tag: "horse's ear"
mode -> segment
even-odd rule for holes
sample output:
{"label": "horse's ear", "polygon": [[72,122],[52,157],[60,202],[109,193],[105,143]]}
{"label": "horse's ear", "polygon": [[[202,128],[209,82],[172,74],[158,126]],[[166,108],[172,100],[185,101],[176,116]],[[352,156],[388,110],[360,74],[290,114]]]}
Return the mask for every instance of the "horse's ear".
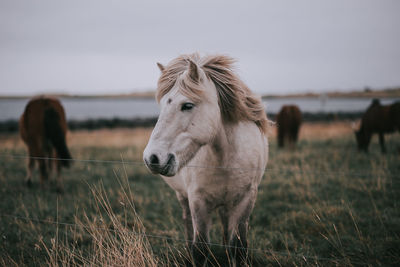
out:
{"label": "horse's ear", "polygon": [[192,60],[189,60],[189,75],[194,81],[198,81],[199,79],[198,67],[197,66]]}
{"label": "horse's ear", "polygon": [[162,72],[166,69],[165,68],[161,63],[157,62],[157,65],[161,72]]}

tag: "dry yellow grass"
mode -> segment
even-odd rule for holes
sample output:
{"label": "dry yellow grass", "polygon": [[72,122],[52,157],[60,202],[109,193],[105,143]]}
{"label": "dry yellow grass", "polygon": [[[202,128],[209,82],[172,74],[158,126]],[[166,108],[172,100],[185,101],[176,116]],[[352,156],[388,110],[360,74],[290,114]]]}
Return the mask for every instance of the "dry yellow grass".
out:
{"label": "dry yellow grass", "polygon": [[122,129],[104,129],[93,131],[79,131],[69,132],[68,137],[68,145],[73,146],[85,147],[98,146],[124,147],[128,146],[132,146],[141,147],[145,145],[150,136],[152,129],[148,128]]}
{"label": "dry yellow grass", "polygon": [[350,122],[334,122],[332,123],[305,123],[300,131],[300,138],[309,139],[327,139],[340,138],[349,135],[353,135],[353,130]]}
{"label": "dry yellow grass", "polygon": [[18,134],[0,134],[0,149],[5,150],[16,149],[20,149],[24,147],[25,147],[22,141],[22,140]]}
{"label": "dry yellow grass", "polygon": [[[119,129],[104,129],[92,131],[82,130],[69,132],[67,138],[68,145],[72,147],[85,147],[106,146],[119,148],[129,146],[134,146],[138,148],[144,148],[151,134],[152,128],[145,128],[125,129],[121,128]],[[318,139],[322,140],[329,139],[351,135],[353,130],[352,130],[350,122],[335,122],[325,123],[319,122],[317,123],[303,123],[300,132],[300,139]],[[5,149],[20,149],[25,147],[18,134],[2,134],[0,137],[0,148]],[[274,127],[270,134],[271,139],[276,137],[276,127]]]}
{"label": "dry yellow grass", "polygon": [[[131,191],[125,189],[121,182],[121,189],[123,193],[119,202],[126,204],[125,214],[133,214],[133,221],[128,224],[125,216],[125,221],[121,220],[120,216],[116,214],[104,188],[95,186],[91,188],[92,193],[96,206],[96,214],[95,218],[88,218],[91,216],[84,212],[84,221],[75,218],[76,224],[70,229],[71,233],[70,238],[59,243],[60,237],[57,232],[56,237],[51,239],[51,246],[46,245],[44,241],[40,239],[41,244],[48,256],[47,263],[48,266],[141,266],[159,266],[158,261],[145,234],[145,229],[134,207],[133,198]],[[89,250],[84,253],[77,245],[78,240],[82,240],[85,236],[90,243]],[[125,188],[128,181],[124,180]]]}
{"label": "dry yellow grass", "polygon": [[[324,140],[328,139],[339,138],[350,135],[353,133],[350,122],[317,122],[313,123],[303,123],[301,127],[299,135],[299,139],[306,139],[308,140],[313,139]],[[272,130],[270,135],[272,138],[276,138],[276,127],[275,125],[273,130]]]}
{"label": "dry yellow grass", "polygon": [[[144,147],[148,140],[152,130],[151,128],[146,128],[124,129],[104,129],[92,131],[82,130],[68,132],[67,139],[68,146],[73,147],[84,147],[107,146],[119,148],[129,146]],[[25,146],[18,134],[0,134],[0,149],[18,149],[25,148]]]}

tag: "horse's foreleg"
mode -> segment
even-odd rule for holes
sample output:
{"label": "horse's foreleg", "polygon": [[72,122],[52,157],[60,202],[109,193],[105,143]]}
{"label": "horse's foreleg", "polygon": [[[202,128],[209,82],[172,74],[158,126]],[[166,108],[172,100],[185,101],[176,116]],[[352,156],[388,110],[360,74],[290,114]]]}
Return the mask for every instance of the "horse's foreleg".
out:
{"label": "horse's foreleg", "polygon": [[208,244],[209,240],[209,231],[211,223],[210,210],[205,201],[197,201],[194,203],[190,203],[190,208],[192,217],[193,227],[193,241],[191,245],[191,251],[193,259],[195,266],[203,266],[206,262],[208,258],[210,251]]}
{"label": "horse's foreleg", "polygon": [[236,266],[247,266],[248,264],[248,249],[247,251],[248,245],[247,239],[248,223],[248,217],[247,220],[245,220],[238,222],[236,231],[235,231],[230,243],[231,247],[230,252],[232,259],[234,259],[236,263]]}
{"label": "horse's foreleg", "polygon": [[28,187],[32,186],[32,174],[35,164],[35,159],[34,159],[30,157],[28,160],[27,168],[26,183]]}
{"label": "horse's foreleg", "polygon": [[55,162],[56,166],[56,183],[56,191],[59,193],[63,193],[64,191],[63,183],[61,175],[61,162],[59,161],[57,161]]}
{"label": "horse's foreleg", "polygon": [[226,245],[228,244],[229,238],[229,231],[228,226],[229,228],[229,223],[227,213],[225,209],[225,207],[223,207],[219,209],[219,215],[221,220],[223,233],[223,244]]}
{"label": "horse's foreleg", "polygon": [[372,134],[370,133],[365,133],[365,148],[362,149],[366,152],[368,152],[368,148],[372,137]]}
{"label": "horse's foreleg", "polygon": [[28,152],[29,156],[28,161],[27,168],[26,183],[28,187],[32,186],[32,173],[34,169],[35,165],[35,161],[36,159],[34,158],[35,154],[34,152],[36,149],[36,147],[31,143],[27,143],[28,145]]}
{"label": "horse's foreleg", "polygon": [[38,158],[40,174],[40,178],[41,186],[44,187],[46,182],[48,178],[48,168],[47,164],[46,159],[40,158],[39,160]]}
{"label": "horse's foreleg", "polygon": [[53,165],[55,165],[54,159],[51,158],[55,157],[51,150],[48,150],[46,158],[47,156],[46,164],[48,172],[48,174],[51,178],[54,167]]}
{"label": "horse's foreleg", "polygon": [[189,204],[188,199],[177,193],[177,197],[179,201],[182,208],[182,217],[184,222],[185,232],[185,238],[187,242],[187,244],[189,247],[193,240],[193,226],[191,214]]}
{"label": "horse's foreleg", "polygon": [[292,130],[290,134],[290,149],[293,150],[296,148],[296,144],[298,139],[298,136],[299,128],[295,126]]}
{"label": "horse's foreleg", "polygon": [[278,144],[279,148],[283,148],[284,146],[284,138],[285,140],[284,134],[281,129],[279,129],[278,136]]}
{"label": "horse's foreleg", "polygon": [[379,133],[379,141],[382,153],[386,153],[386,149],[384,139],[384,135],[383,133]]}
{"label": "horse's foreleg", "polygon": [[247,245],[248,247],[247,239],[248,223],[250,214],[253,208],[255,202],[255,198],[254,194],[250,195],[245,197],[239,204],[230,211],[229,223],[230,241],[230,252],[231,258],[235,260],[237,266],[247,266],[248,254]]}
{"label": "horse's foreleg", "polygon": [[296,126],[294,132],[294,137],[293,135],[294,139],[294,142],[297,143],[299,135],[299,130],[300,126],[298,126],[300,125]]}

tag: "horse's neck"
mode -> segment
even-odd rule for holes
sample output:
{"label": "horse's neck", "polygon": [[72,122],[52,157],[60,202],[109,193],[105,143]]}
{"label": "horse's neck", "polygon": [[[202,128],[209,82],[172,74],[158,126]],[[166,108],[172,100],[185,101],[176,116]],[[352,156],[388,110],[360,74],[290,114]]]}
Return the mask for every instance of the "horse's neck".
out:
{"label": "horse's neck", "polygon": [[217,158],[219,162],[223,164],[230,162],[226,162],[231,158],[231,154],[236,150],[237,142],[237,138],[238,132],[234,124],[223,124],[220,128],[216,136],[211,144],[212,151]]}

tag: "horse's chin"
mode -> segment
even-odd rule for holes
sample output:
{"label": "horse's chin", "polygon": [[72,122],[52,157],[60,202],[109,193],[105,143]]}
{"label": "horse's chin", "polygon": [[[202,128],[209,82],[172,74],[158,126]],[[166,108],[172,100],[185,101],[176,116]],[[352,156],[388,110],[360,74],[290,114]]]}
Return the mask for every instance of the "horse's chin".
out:
{"label": "horse's chin", "polygon": [[175,176],[177,172],[175,166],[171,166],[173,167],[170,167],[166,170],[159,171],[161,172],[159,174],[163,176],[170,177],[171,177]]}
{"label": "horse's chin", "polygon": [[146,162],[146,166],[150,171],[152,174],[165,176],[170,177],[176,175],[177,171],[177,166],[174,164],[167,165],[162,168],[161,168],[157,165],[151,165]]}
{"label": "horse's chin", "polygon": [[171,164],[167,167],[159,171],[159,174],[166,177],[172,177],[176,175],[182,169],[186,167],[187,163],[187,161],[181,162],[183,161],[178,160],[174,160],[172,164]]}
{"label": "horse's chin", "polygon": [[151,173],[156,175],[160,175],[164,176],[169,177],[175,176],[177,172],[175,164],[174,166],[169,166],[165,168],[162,169],[158,168],[151,167],[147,166]]}

